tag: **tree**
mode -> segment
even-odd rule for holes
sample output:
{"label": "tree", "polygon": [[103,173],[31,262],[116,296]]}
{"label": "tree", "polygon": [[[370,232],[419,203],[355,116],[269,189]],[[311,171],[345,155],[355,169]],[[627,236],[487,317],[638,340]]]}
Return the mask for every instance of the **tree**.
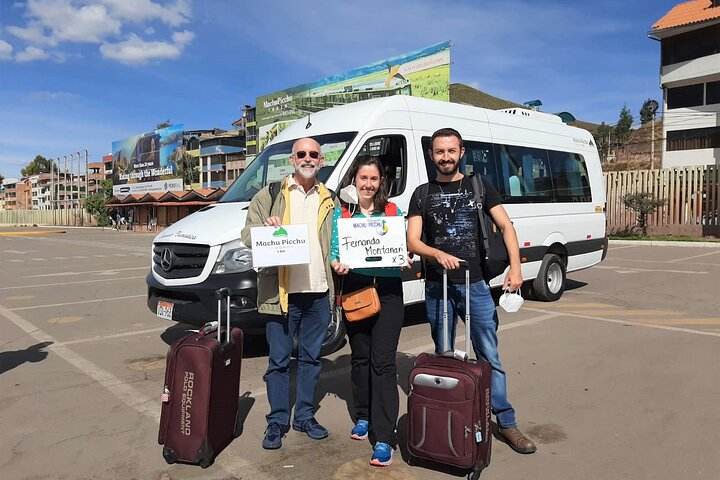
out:
{"label": "tree", "polygon": [[0,184],[1,184],[5,177],[1,174],[0,175]]}
{"label": "tree", "polygon": [[160,129],[168,127],[172,125],[171,121],[169,119],[159,123],[156,125],[156,129]]}
{"label": "tree", "polygon": [[636,224],[641,230],[643,236],[647,236],[647,215],[653,212],[656,208],[664,205],[667,203],[667,199],[655,199],[651,193],[643,192],[629,194],[623,195],[622,200],[623,204],[628,208],[632,210],[636,213]]}
{"label": "tree", "polygon": [[112,197],[112,180],[109,179],[101,181],[100,193],[89,195],[84,202],[84,208],[91,216],[95,217],[98,226],[109,226],[112,222],[110,218],[111,209],[107,208],[106,205],[107,201]]}
{"label": "tree", "polygon": [[595,140],[602,163],[606,162],[610,152],[611,138],[615,136],[613,127],[602,122],[594,133]]}
{"label": "tree", "polygon": [[21,169],[21,174],[24,176],[29,176],[42,173],[51,173],[51,166],[52,162],[40,155],[37,155],[25,168]]}
{"label": "tree", "polygon": [[632,134],[632,126],[634,119],[626,105],[624,105],[620,113],[619,118],[615,128],[615,136],[619,145],[623,147],[627,144]]}
{"label": "tree", "polygon": [[643,104],[640,110],[640,116],[641,124],[645,124],[649,122],[654,118],[659,106],[658,102],[656,100],[647,98]]}

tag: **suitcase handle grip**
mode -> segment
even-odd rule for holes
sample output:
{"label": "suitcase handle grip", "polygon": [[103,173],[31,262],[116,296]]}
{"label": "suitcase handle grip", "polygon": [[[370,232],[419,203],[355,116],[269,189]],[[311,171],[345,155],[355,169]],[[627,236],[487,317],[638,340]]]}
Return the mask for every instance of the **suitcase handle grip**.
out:
{"label": "suitcase handle grip", "polygon": [[223,343],[221,337],[221,322],[222,302],[223,298],[226,298],[226,343],[230,344],[231,339],[230,326],[230,311],[231,289],[224,287],[217,290],[215,293],[218,303],[217,309],[218,341],[222,346]]}

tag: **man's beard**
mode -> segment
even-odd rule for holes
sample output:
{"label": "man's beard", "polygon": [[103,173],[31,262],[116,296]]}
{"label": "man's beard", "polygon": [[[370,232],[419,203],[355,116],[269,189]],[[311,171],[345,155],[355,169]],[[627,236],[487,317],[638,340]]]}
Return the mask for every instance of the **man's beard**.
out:
{"label": "man's beard", "polygon": [[[319,169],[317,165],[310,163],[306,164],[300,164],[295,167],[295,172],[304,178],[309,180],[315,178]],[[305,166],[312,166],[313,168],[312,170],[306,169]]]}
{"label": "man's beard", "polygon": [[453,163],[453,167],[451,171],[447,172],[442,169],[446,168],[449,164],[441,165],[436,163],[435,165],[436,169],[440,174],[445,175],[455,175],[458,171],[460,167],[460,161],[457,161]]}

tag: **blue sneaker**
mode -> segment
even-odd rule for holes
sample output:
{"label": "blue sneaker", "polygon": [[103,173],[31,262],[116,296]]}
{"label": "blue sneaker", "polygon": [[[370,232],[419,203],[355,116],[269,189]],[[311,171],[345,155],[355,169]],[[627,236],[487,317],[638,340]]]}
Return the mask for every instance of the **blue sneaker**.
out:
{"label": "blue sneaker", "polygon": [[265,436],[262,443],[262,447],[265,449],[277,449],[281,448],[282,444],[282,439],[289,430],[289,425],[282,425],[276,422],[270,422],[265,431]]}
{"label": "blue sneaker", "polygon": [[381,442],[377,442],[374,448],[374,452],[369,463],[374,466],[389,466],[392,462],[393,452],[393,448],[389,445],[385,443]]}
{"label": "blue sneaker", "polygon": [[357,440],[364,440],[368,438],[369,423],[368,420],[359,419],[351,431],[351,438]]}
{"label": "blue sneaker", "polygon": [[306,433],[309,437],[313,439],[318,440],[328,437],[328,431],[313,418],[309,419],[299,421],[295,419],[292,426],[294,430]]}

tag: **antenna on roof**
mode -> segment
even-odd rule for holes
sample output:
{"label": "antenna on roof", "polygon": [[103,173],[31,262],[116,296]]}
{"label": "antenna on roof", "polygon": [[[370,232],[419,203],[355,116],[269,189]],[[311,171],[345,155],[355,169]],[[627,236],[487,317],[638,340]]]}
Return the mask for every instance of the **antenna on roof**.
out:
{"label": "antenna on roof", "polygon": [[310,114],[308,114],[308,118],[307,123],[305,127],[307,129],[309,129],[312,125],[311,121],[310,120]]}

